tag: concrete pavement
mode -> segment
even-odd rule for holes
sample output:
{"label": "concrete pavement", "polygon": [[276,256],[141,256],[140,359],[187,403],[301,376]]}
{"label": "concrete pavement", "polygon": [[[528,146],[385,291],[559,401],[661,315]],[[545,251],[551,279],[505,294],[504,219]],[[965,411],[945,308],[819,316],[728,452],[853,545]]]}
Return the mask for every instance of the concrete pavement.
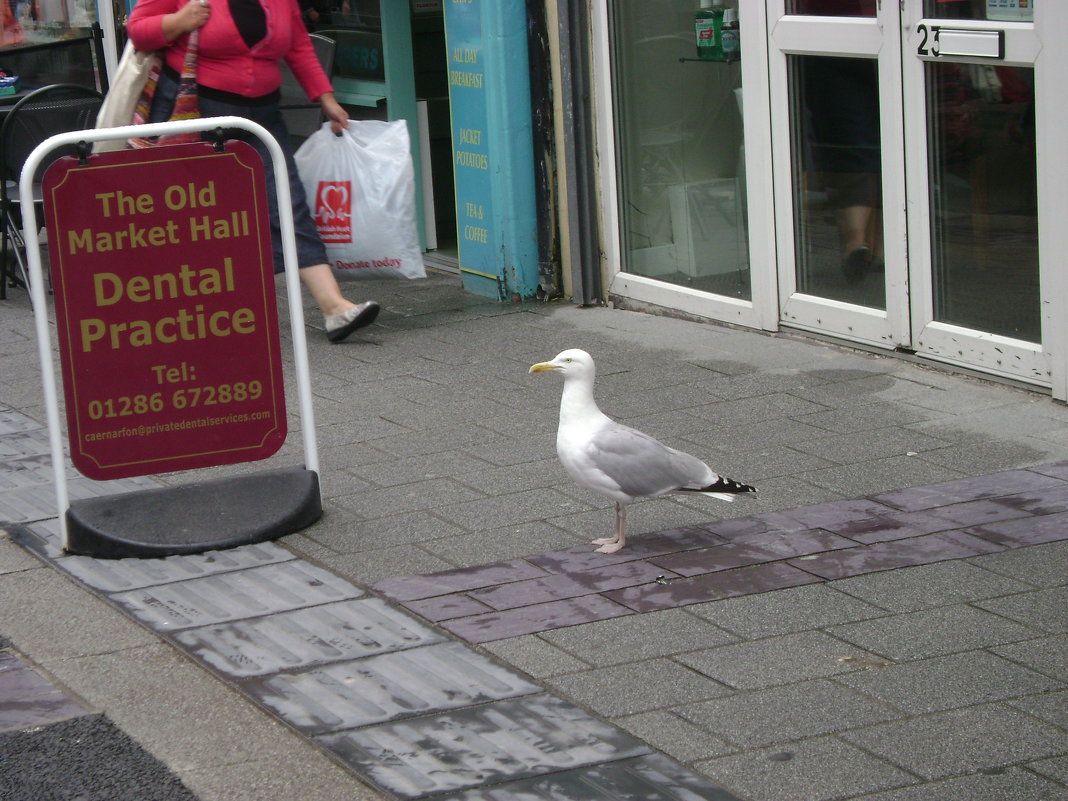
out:
{"label": "concrete pavement", "polygon": [[[56,552],[42,451],[40,381],[28,302],[19,290],[0,306],[1,517],[21,544],[0,538],[0,618],[11,690],[0,708],[12,711],[0,740],[52,732],[58,759],[76,739],[46,725],[49,716],[115,731],[134,774],[158,790],[135,797],[219,799],[432,797],[438,799],[647,797],[634,788],[671,787],[705,798],[771,801],[1067,798],[1064,602],[1068,529],[1068,408],[1036,393],[788,335],[775,336],[621,310],[578,309],[565,304],[502,306],[463,294],[455,277],[432,273],[428,281],[347,284],[383,302],[378,324],[343,345],[329,345],[309,308],[310,349],[326,514],[318,524],[226,568],[151,577],[140,566],[105,573]],[[556,461],[553,445],[560,383],[525,369],[569,346],[587,349],[599,363],[598,398],[604,411],[759,487],[758,498],[728,505],[699,498],[650,501],[633,506],[627,521],[634,548],[624,558],[593,556],[588,542],[611,527],[611,504],[572,485]],[[263,611],[231,609],[218,619],[194,608],[184,623],[162,614],[175,587],[266,575],[336,592]],[[323,613],[343,607],[368,627],[367,609],[384,618],[373,647],[340,636],[336,657],[294,648],[296,667],[275,663],[283,648],[264,627],[322,625]],[[353,711],[320,692],[364,677],[446,671],[452,663],[485,682],[387,691],[377,713]],[[521,758],[534,730],[555,746]],[[301,449],[289,442],[271,463],[296,464]],[[0,768],[0,799],[14,796],[14,780]],[[463,738],[467,730],[496,745],[481,751]],[[201,478],[200,474],[153,477],[162,484]],[[407,712],[384,709],[407,692]],[[510,723],[491,733],[487,711]],[[325,703],[340,723],[309,711]],[[90,777],[86,797],[107,787]]]}

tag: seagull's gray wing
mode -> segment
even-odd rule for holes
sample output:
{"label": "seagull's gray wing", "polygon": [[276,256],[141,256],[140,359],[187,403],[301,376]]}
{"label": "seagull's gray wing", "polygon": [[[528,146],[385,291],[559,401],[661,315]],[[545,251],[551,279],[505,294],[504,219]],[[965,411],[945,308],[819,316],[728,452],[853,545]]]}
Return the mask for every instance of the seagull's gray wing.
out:
{"label": "seagull's gray wing", "polygon": [[702,486],[712,472],[705,464],[695,457],[668,447],[654,438],[632,428],[612,422],[598,431],[589,442],[588,453],[593,464],[619,485],[622,491],[635,498],[653,496],[691,485]]}

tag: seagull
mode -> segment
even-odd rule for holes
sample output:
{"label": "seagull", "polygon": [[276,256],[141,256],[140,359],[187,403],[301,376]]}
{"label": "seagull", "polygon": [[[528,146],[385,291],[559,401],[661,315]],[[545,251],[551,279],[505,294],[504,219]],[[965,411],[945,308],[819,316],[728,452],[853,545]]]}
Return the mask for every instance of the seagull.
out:
{"label": "seagull", "polygon": [[614,499],[616,510],[615,536],[593,540],[597,552],[609,554],[619,551],[625,544],[625,506],[636,500],[683,492],[692,492],[732,502],[737,494],[756,492],[753,486],[720,476],[697,458],[672,448],[637,430],[614,421],[599,409],[593,397],[596,370],[592,357],[580,348],[562,351],[550,361],[536,363],[529,368],[529,373],[558,372],[564,377],[556,445],[558,456],[564,468],[577,484]]}

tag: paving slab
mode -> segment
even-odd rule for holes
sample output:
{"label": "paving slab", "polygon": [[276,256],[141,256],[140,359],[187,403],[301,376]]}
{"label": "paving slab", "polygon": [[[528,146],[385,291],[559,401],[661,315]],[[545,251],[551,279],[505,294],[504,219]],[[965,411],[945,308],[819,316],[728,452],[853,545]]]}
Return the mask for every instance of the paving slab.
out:
{"label": "paving slab", "polygon": [[675,661],[664,659],[649,659],[628,664],[602,667],[586,672],[550,677],[545,680],[551,687],[599,714],[610,718],[693,703],[707,699],[730,694],[729,688]]}
{"label": "paving slab", "polygon": [[902,717],[901,712],[847,688],[822,679],[749,692],[673,708],[676,713],[715,735],[744,748],[758,748],[851,729],[865,727]]}
{"label": "paving slab", "polygon": [[878,670],[861,672],[839,677],[838,681],[856,690],[911,714],[923,714],[1062,689],[1061,682],[984,651],[972,651],[888,666]]}
{"label": "paving slab", "polygon": [[782,747],[751,750],[699,763],[699,767],[745,797],[765,801],[828,801],[847,798],[865,798],[871,793],[885,789],[918,784],[915,776],[875,756],[833,737],[816,737]]}
{"label": "paving slab", "polygon": [[768,593],[727,599],[712,603],[689,606],[685,611],[714,623],[720,628],[747,639],[757,639],[827,627],[836,624],[885,616],[885,610],[832,588],[836,584],[813,584]]}
{"label": "paving slab", "polygon": [[1068,734],[1055,727],[1032,721],[1016,710],[997,704],[943,712],[933,716],[889,723],[883,726],[842,734],[844,739],[892,762],[928,780],[973,774],[978,771],[994,771],[1060,754],[1068,744]]}
{"label": "paving slab", "polygon": [[856,671],[857,665],[884,664],[872,653],[821,631],[810,631],[730,645],[719,646],[680,655],[678,660],[707,676],[739,690],[754,690]]}
{"label": "paving slab", "polygon": [[[547,695],[501,702],[406,722],[372,727],[320,737],[320,741],[343,761],[356,767],[376,784],[403,798],[413,798],[549,773],[586,764],[595,764],[646,754],[650,750],[638,740],[592,718],[578,708]],[[459,731],[469,732],[468,736],[458,736]]]}
{"label": "paving slab", "polygon": [[682,609],[675,609],[618,618],[555,630],[542,635],[541,640],[563,650],[588,664],[606,666],[680,654],[737,641],[736,637]]}
{"label": "paving slab", "polygon": [[1041,632],[971,606],[957,605],[832,627],[828,630],[832,635],[867,650],[898,662],[945,655],[1000,644],[1032,639]]}
{"label": "paving slab", "polygon": [[655,754],[593,767],[556,773],[549,777],[528,779],[444,797],[441,801],[540,801],[547,798],[561,799],[565,798],[571,801],[631,801],[636,798],[645,801],[671,801],[682,798],[694,801],[740,801],[735,795],[695,775],[682,772],[669,760]]}

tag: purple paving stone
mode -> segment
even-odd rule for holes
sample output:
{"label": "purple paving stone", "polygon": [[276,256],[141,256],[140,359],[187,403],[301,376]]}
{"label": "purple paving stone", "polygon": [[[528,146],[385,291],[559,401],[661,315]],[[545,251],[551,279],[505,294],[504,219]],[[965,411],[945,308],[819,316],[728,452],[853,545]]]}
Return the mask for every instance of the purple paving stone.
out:
{"label": "purple paving stone", "polygon": [[1004,503],[1002,498],[992,500],[982,500],[967,502],[929,510],[929,514],[936,518],[944,519],[955,528],[996,522],[1026,517],[1030,517],[1031,513]]}
{"label": "purple paving stone", "polygon": [[618,563],[628,562],[671,553],[709,547],[725,541],[701,527],[672,529],[654,533],[628,536],[627,547],[614,554],[597,553],[594,545],[581,545],[569,549],[526,557],[527,561],[550,573],[571,573],[595,569]]}
{"label": "purple paving stone", "polygon": [[893,512],[892,508],[868,499],[852,499],[827,502],[778,513],[783,517],[797,522],[797,528],[819,528],[835,530],[835,526]]}
{"label": "purple paving stone", "polygon": [[386,596],[402,602],[439,596],[547,575],[545,571],[525,560],[518,559],[512,561],[419,575],[386,579],[374,585],[373,589]]}
{"label": "purple paving stone", "polygon": [[50,692],[34,695],[29,697],[6,699],[0,703],[0,731],[22,729],[34,726],[43,725],[86,714],[86,709],[57,688]]}
{"label": "purple paving stone", "polygon": [[1061,479],[1026,470],[1014,470],[1000,473],[896,491],[874,496],[872,500],[906,511],[917,511],[951,504],[1009,495],[1041,488],[1062,485]]}
{"label": "purple paving stone", "polygon": [[471,593],[471,597],[497,610],[501,610],[594,594],[599,592],[644,584],[654,581],[659,577],[675,578],[674,574],[646,561],[637,560],[607,566],[600,569],[558,574],[547,577],[517,582]]}
{"label": "purple paving stone", "polygon": [[818,582],[818,578],[781,561],[729,571],[713,573],[670,581],[666,584],[659,583],[604,593],[606,597],[638,612],[646,612],[668,609],[730,597],[765,592]]}
{"label": "purple paving stone", "polygon": [[[16,657],[12,653],[0,650],[0,674],[6,671],[13,670],[23,670],[27,667]],[[5,642],[0,637],[0,643]],[[0,645],[0,647],[7,647],[4,645]]]}
{"label": "purple paving stone", "polygon": [[775,561],[835,549],[857,547],[855,542],[826,531],[816,529],[785,532],[772,532],[761,534],[744,535],[732,542],[712,548],[676,554],[649,560],[665,569],[684,576],[689,576]]}
{"label": "purple paving stone", "polygon": [[492,611],[492,608],[464,594],[453,594],[410,601],[403,603],[406,608],[430,621],[435,622],[474,615]]}
{"label": "purple paving stone", "polygon": [[768,564],[716,574],[712,579],[719,582],[719,590],[725,598],[768,592],[818,582],[814,577],[783,562]]}
{"label": "purple paving stone", "polygon": [[789,519],[782,515],[773,513],[768,515],[760,515],[752,517],[712,522],[701,527],[707,531],[727,540],[732,540],[742,536],[761,534],[780,531],[784,528],[800,527],[798,523]]}
{"label": "purple paving stone", "polygon": [[1068,482],[1068,462],[1060,462],[1052,464],[1028,468],[1032,471],[1058,478]]}
{"label": "purple paving stone", "polygon": [[592,595],[552,602],[452,620],[441,623],[442,627],[470,643],[482,643],[628,615],[633,611],[598,595]]}
{"label": "purple paving stone", "polygon": [[53,684],[31,668],[16,663],[21,666],[0,671],[0,705],[11,699],[20,699],[53,692],[57,689]]}
{"label": "purple paving stone", "polygon": [[896,568],[907,567],[972,556],[1004,550],[1001,546],[958,531],[949,531],[901,540],[824,553],[792,560],[788,563],[827,580],[836,579]]}
{"label": "purple paving stone", "polygon": [[957,527],[946,520],[935,516],[934,510],[919,512],[897,512],[830,526],[831,530],[854,541],[867,544],[912,538]]}
{"label": "purple paving stone", "polygon": [[997,545],[1012,548],[1051,542],[1068,539],[1068,511],[1041,517],[1031,517],[994,523],[967,529],[966,533]]}
{"label": "purple paving stone", "polygon": [[1068,483],[1058,487],[1045,488],[998,498],[993,502],[1036,515],[1047,515],[1065,511],[1068,511]]}

